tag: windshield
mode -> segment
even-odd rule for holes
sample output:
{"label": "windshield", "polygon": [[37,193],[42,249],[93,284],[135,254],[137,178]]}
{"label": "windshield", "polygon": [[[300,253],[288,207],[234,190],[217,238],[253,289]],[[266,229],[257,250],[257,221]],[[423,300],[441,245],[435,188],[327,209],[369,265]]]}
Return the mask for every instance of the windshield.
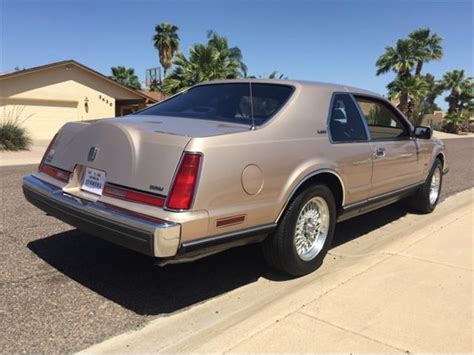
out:
{"label": "windshield", "polygon": [[[284,104],[289,98],[293,91],[293,87],[284,85],[251,83],[251,88],[249,83],[232,83],[228,84],[216,84],[196,86],[163,102],[142,111],[138,114],[145,115],[158,115],[222,121],[223,122],[236,123],[252,125],[252,108],[253,108],[254,123],[258,126],[264,123],[272,117]],[[252,107],[250,97],[250,88],[252,91]]]}

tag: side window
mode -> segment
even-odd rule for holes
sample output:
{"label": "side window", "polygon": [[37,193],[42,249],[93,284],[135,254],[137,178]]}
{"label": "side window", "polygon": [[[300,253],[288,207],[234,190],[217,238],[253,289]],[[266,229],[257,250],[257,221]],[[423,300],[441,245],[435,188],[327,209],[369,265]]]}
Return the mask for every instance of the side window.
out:
{"label": "side window", "polygon": [[367,121],[372,139],[394,139],[398,138],[409,137],[408,130],[406,126],[401,121],[394,112],[383,103],[379,101],[360,97],[355,97]]}
{"label": "side window", "polygon": [[333,99],[329,125],[330,134],[333,142],[342,142],[363,141],[367,141],[367,136],[363,122],[356,105],[350,95],[344,94],[336,94]]}

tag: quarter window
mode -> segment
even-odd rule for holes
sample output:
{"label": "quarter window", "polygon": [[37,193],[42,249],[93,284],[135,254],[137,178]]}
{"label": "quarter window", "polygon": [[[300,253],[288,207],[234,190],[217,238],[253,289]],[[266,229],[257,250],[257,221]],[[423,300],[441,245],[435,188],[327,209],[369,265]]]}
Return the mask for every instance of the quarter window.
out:
{"label": "quarter window", "polygon": [[329,128],[330,129],[331,137],[333,142],[342,142],[365,141],[367,140],[367,136],[363,122],[356,105],[350,95],[344,94],[336,94],[334,97],[331,112]]}
{"label": "quarter window", "polygon": [[379,101],[358,97],[356,99],[366,119],[372,139],[393,139],[409,137],[408,130],[399,117],[385,104]]}

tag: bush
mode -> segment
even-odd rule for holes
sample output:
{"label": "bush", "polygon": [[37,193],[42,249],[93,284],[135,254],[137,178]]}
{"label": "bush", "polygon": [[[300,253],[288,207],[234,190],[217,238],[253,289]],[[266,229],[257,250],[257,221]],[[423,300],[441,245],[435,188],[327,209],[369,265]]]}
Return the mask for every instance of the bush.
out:
{"label": "bush", "polygon": [[27,133],[25,128],[20,126],[19,120],[15,119],[7,119],[0,123],[0,151],[8,150],[12,151],[25,150],[29,149],[31,143],[31,139]]}
{"label": "bush", "polygon": [[444,117],[444,130],[449,133],[453,133],[458,134],[464,130],[468,130],[469,122],[469,114],[466,112],[458,111],[453,112],[449,113]]}

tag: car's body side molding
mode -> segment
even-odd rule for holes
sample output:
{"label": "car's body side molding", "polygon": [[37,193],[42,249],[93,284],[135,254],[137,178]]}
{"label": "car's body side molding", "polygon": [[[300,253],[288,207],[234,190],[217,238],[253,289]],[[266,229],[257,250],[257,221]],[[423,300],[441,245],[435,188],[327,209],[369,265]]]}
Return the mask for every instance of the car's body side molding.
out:
{"label": "car's body side molding", "polygon": [[267,224],[250,228],[203,238],[182,243],[178,251],[177,255],[169,258],[162,258],[158,263],[159,266],[164,266],[170,264],[182,263],[196,260],[231,248],[261,242],[276,228],[277,224]]}
{"label": "car's body side molding", "polygon": [[288,205],[291,200],[300,187],[310,179],[318,175],[325,173],[332,174],[338,179],[341,186],[342,192],[342,207],[345,203],[345,189],[343,181],[340,175],[335,171],[331,169],[325,168],[321,168],[323,169],[318,169],[306,175],[293,187],[284,204],[275,222],[278,223],[280,219]]}
{"label": "car's body side molding", "polygon": [[408,196],[411,194],[423,185],[424,181],[419,182],[414,184],[406,187],[376,196],[375,196],[363,201],[353,203],[342,208],[342,213],[338,216],[337,223],[377,209],[398,201],[403,198]]}

